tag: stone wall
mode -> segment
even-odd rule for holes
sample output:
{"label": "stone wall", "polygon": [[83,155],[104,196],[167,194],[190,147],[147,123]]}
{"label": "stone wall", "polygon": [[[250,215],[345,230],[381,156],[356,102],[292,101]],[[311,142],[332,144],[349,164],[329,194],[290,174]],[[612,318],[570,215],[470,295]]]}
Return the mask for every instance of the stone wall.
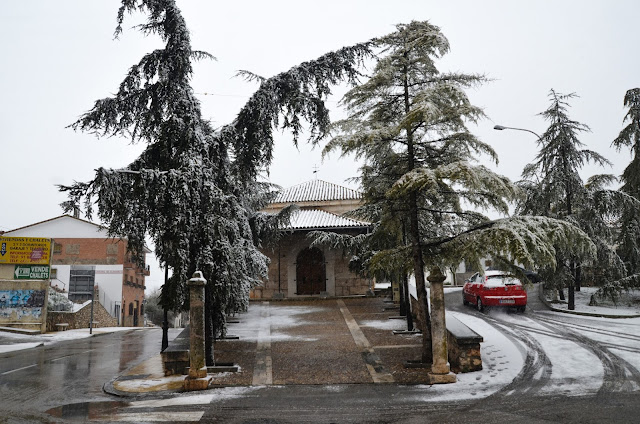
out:
{"label": "stone wall", "polygon": [[[55,324],[66,323],[70,325],[66,329],[72,329],[89,328],[91,313],[91,303],[89,303],[78,311],[74,313],[72,312],[48,312],[47,321],[47,331],[55,331],[59,330]],[[117,327],[117,319],[111,316],[105,308],[97,301],[94,304],[93,316],[94,328],[101,327]]]}
{"label": "stone wall", "polygon": [[[254,299],[272,299],[278,292],[282,293],[282,297],[289,298],[295,297],[296,277],[296,269],[295,262],[298,254],[310,245],[310,241],[307,237],[308,231],[298,231],[284,236],[280,241],[279,246],[263,249],[262,253],[268,256],[270,260],[268,272],[268,280],[263,281],[263,286],[254,288],[249,295]],[[327,285],[327,292],[329,296],[342,296],[365,295],[370,287],[369,280],[360,278],[348,270],[349,258],[340,250],[323,247],[322,249],[325,257]]]}

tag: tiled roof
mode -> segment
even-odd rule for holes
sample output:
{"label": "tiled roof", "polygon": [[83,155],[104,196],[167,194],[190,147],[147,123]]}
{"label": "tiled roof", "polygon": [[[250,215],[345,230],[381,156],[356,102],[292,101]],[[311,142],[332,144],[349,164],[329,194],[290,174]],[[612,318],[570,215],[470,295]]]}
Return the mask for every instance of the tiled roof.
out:
{"label": "tiled roof", "polygon": [[302,229],[344,228],[360,228],[367,227],[369,224],[365,222],[355,220],[324,211],[315,209],[313,210],[299,210],[294,213],[291,219],[291,224],[284,229],[291,229],[295,230]]}
{"label": "tiled roof", "polygon": [[361,198],[361,193],[357,191],[341,186],[321,180],[312,180],[282,190],[274,200],[273,203],[286,203],[307,202],[320,201],[343,200],[357,200]]}

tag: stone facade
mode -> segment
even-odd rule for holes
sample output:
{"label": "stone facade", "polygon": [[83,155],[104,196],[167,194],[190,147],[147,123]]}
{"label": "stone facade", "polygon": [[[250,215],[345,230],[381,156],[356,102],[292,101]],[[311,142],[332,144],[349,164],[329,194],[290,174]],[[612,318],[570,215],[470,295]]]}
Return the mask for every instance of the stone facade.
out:
{"label": "stone facade", "polygon": [[290,298],[313,296],[345,296],[366,295],[372,288],[373,282],[359,277],[350,271],[348,266],[350,257],[341,250],[324,247],[310,247],[311,240],[307,237],[310,231],[316,230],[356,235],[368,230],[368,223],[344,217],[344,213],[351,211],[361,205],[361,194],[354,190],[320,180],[313,180],[283,190],[263,211],[270,213],[275,213],[292,204],[298,205],[298,209],[288,227],[283,228],[284,234],[277,246],[263,249],[262,252],[270,258],[268,277],[261,287],[254,288],[249,295],[253,299]]}
{"label": "stone facade", "polygon": [[[286,298],[297,298],[296,263],[299,253],[310,245],[310,240],[306,237],[309,232],[299,231],[283,237],[280,241],[279,246],[267,249],[263,249],[263,253],[269,257],[270,263],[268,274],[268,279],[264,281],[263,286],[254,288],[250,294],[252,299],[269,299],[279,292]],[[344,296],[365,295],[372,284],[369,280],[361,278],[349,271],[349,257],[343,254],[342,250],[321,248],[324,256],[326,279],[326,296]]]}

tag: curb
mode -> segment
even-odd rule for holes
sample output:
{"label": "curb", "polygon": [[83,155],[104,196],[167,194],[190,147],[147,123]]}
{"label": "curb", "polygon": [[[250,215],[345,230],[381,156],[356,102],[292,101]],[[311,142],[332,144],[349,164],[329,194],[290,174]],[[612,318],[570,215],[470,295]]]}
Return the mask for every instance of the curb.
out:
{"label": "curb", "polygon": [[544,283],[541,282],[539,285],[538,296],[539,300],[550,310],[556,312],[574,315],[595,317],[615,319],[640,318],[640,314],[628,315],[615,315],[595,313],[588,312],[574,311],[562,309],[557,308],[551,305],[549,301],[544,297]]}

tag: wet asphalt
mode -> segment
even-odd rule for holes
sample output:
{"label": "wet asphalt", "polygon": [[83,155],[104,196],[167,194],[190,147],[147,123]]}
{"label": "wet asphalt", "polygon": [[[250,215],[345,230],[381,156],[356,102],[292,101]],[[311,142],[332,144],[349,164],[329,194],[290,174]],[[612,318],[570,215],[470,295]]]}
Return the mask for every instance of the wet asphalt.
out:
{"label": "wet asphalt", "polygon": [[[46,411],[51,408],[66,404],[112,400],[103,390],[103,385],[117,375],[160,351],[161,337],[161,329],[144,329],[96,335],[89,338],[59,342],[51,345],[11,352],[0,355],[0,422],[9,419],[13,422],[40,422],[47,419]],[[177,335],[176,329],[171,336]]]}

